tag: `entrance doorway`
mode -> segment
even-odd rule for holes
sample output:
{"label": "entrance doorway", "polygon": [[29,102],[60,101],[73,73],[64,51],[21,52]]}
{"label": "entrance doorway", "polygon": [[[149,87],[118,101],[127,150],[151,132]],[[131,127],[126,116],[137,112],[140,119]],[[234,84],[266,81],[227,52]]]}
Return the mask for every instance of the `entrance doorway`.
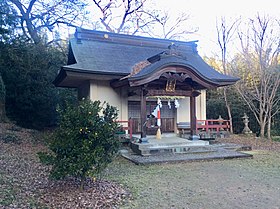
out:
{"label": "entrance doorway", "polygon": [[[160,109],[161,115],[161,132],[165,133],[169,133],[174,132],[175,124],[175,120],[176,110],[174,107],[170,108],[168,106],[167,101],[162,101],[162,108]],[[141,110],[140,102],[136,101],[129,101],[128,104],[128,117],[132,119],[132,130],[134,134],[137,134],[141,132],[141,128],[140,126],[141,122],[140,118]],[[156,123],[156,119],[152,114],[157,105],[157,101],[147,101],[146,110],[148,111],[146,112],[147,118],[147,134],[149,135],[155,135],[158,128]]]}

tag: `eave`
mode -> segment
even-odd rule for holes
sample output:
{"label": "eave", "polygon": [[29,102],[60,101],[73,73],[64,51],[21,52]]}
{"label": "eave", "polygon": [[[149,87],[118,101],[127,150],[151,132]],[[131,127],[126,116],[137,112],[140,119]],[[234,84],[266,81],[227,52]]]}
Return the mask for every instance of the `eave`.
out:
{"label": "eave", "polygon": [[62,67],[58,74],[53,82],[54,85],[58,87],[76,88],[80,86],[83,82],[91,80],[100,80],[109,81],[122,78],[124,76],[128,74],[108,73],[93,71],[84,70],[78,69],[74,69],[66,67]]}
{"label": "eave", "polygon": [[158,56],[159,59],[149,65],[145,67],[138,73],[128,78],[130,86],[137,86],[144,85],[158,79],[163,75],[167,73],[172,73],[185,75],[193,81],[201,85],[206,89],[215,88],[223,86],[231,85],[235,83],[240,79],[237,78],[221,74],[216,71],[204,62],[198,55],[194,56],[189,55],[185,57],[174,56],[174,55],[169,56],[163,55],[165,56]]}
{"label": "eave", "polygon": [[129,78],[129,82],[130,86],[138,86],[146,84],[158,79],[165,73],[169,73],[169,72],[173,73],[182,74],[187,74],[190,79],[204,87],[206,89],[214,88],[219,87],[219,83],[211,81],[200,75],[194,70],[189,66],[175,66],[171,64],[171,66],[161,66],[161,68],[143,76],[135,78]]}

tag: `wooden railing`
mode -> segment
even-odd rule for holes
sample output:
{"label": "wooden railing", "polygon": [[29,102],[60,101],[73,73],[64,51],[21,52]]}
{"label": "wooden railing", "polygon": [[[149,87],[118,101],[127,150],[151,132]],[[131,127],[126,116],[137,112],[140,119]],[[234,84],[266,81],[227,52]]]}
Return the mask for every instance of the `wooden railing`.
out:
{"label": "wooden railing", "polygon": [[[197,120],[196,132],[198,133],[204,131],[207,133],[211,133],[215,132],[217,133],[221,131],[229,131],[230,129],[230,121],[228,120],[210,119],[206,120]],[[129,136],[131,140],[132,138],[132,131],[133,123],[132,119],[130,119],[126,121],[117,120],[116,122],[122,125],[122,130],[128,130]],[[190,125],[191,124],[187,123],[183,126],[185,127],[178,128],[180,127],[177,127],[180,132],[181,130],[184,134],[184,131],[189,131],[190,129]]]}
{"label": "wooden railing", "polygon": [[122,126],[122,130],[128,130],[128,132],[131,140],[132,138],[132,119],[130,119],[126,121],[120,121],[122,120],[115,121],[118,123]]}
{"label": "wooden railing", "polygon": [[[202,134],[203,136],[203,132],[208,136],[213,136],[219,134],[220,134],[221,131],[229,132],[230,128],[230,122],[229,120],[217,119],[209,119],[207,120],[197,120],[196,130],[196,134]],[[185,134],[190,134],[191,129],[190,122],[182,122],[177,124],[177,128],[179,132],[179,135],[182,136]]]}
{"label": "wooden railing", "polygon": [[197,120],[197,125],[196,130],[197,132],[200,131],[212,132],[217,132],[217,133],[221,131],[229,131],[230,129],[230,121],[228,120],[210,119],[206,120]]}

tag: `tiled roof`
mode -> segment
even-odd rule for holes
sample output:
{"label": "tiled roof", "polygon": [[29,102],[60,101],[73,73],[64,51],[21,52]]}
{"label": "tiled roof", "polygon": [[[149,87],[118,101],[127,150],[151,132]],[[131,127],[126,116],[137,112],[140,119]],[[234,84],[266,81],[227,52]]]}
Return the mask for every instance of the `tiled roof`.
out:
{"label": "tiled roof", "polygon": [[163,68],[169,66],[178,66],[185,67],[193,71],[198,74],[205,79],[211,81],[215,83],[226,82],[235,82],[239,79],[234,77],[233,77],[222,74],[212,68],[206,63],[203,60],[198,54],[189,54],[185,57],[175,56],[174,55],[160,56],[159,60],[144,68],[138,73],[134,75],[129,78],[130,80],[134,80],[143,78],[149,76],[155,71]]}
{"label": "tiled roof", "polygon": [[[203,59],[198,55],[196,41],[188,42],[160,39],[111,33],[91,30],[77,29],[74,37],[70,41],[68,64],[63,66],[54,83],[58,86],[66,78],[65,73],[67,71],[93,74],[116,75],[123,77],[129,75],[137,64],[147,60],[151,62],[151,65],[148,65],[136,74],[132,75],[129,79],[137,79],[144,76],[147,76],[158,68],[173,64],[191,67],[196,73],[213,82],[228,81],[237,81],[238,79],[220,74],[203,61]],[[170,50],[170,46],[175,46],[179,53],[179,55],[170,53],[165,59],[161,55],[159,59],[156,57]]]}

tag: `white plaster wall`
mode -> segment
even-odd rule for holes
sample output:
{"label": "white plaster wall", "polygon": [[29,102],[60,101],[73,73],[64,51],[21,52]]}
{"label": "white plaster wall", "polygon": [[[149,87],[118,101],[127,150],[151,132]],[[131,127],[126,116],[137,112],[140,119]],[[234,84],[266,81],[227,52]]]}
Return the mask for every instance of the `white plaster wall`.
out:
{"label": "white plaster wall", "polygon": [[201,95],[196,99],[198,100],[197,103],[197,108],[196,106],[197,112],[197,119],[204,120],[206,120],[206,90],[202,90],[201,93]]}
{"label": "white plaster wall", "polygon": [[[177,123],[180,122],[190,122],[190,98],[179,99],[180,106],[177,110]],[[206,90],[202,90],[200,96],[196,97],[196,115],[197,119],[201,120],[205,120],[206,118]]]}
{"label": "white plaster wall", "polygon": [[177,123],[182,122],[189,122],[190,120],[190,98],[185,98],[183,99],[179,99],[178,101],[180,105],[178,109],[177,107]]}
{"label": "white plaster wall", "polygon": [[110,82],[108,81],[91,80],[90,83],[90,98],[92,101],[99,100],[102,102],[106,101],[107,102],[111,105],[116,107],[118,109],[119,113],[119,120],[128,120],[128,109],[127,94],[126,89],[122,88],[117,89],[113,89],[110,85]]}
{"label": "white plaster wall", "polygon": [[[123,88],[115,89],[111,88],[109,81],[105,81],[91,80],[89,84],[84,86],[81,88],[82,92],[86,92],[86,88],[89,86],[90,91],[89,92],[89,98],[94,101],[95,100],[99,100],[102,102],[106,101],[111,105],[116,106],[119,111],[119,120],[128,120],[128,104],[127,89]],[[190,98],[179,99],[180,106],[177,110],[177,114],[176,116],[177,122],[190,122]],[[202,119],[202,120],[206,119],[206,91],[202,89],[201,95],[196,98],[196,113],[197,119]],[[130,97],[130,101],[139,101],[139,97]]]}
{"label": "white plaster wall", "polygon": [[120,91],[121,95],[121,105],[119,114],[120,120],[126,120],[124,121],[128,120],[128,98],[127,93],[128,95],[127,89],[124,87],[120,89],[121,93]]}

